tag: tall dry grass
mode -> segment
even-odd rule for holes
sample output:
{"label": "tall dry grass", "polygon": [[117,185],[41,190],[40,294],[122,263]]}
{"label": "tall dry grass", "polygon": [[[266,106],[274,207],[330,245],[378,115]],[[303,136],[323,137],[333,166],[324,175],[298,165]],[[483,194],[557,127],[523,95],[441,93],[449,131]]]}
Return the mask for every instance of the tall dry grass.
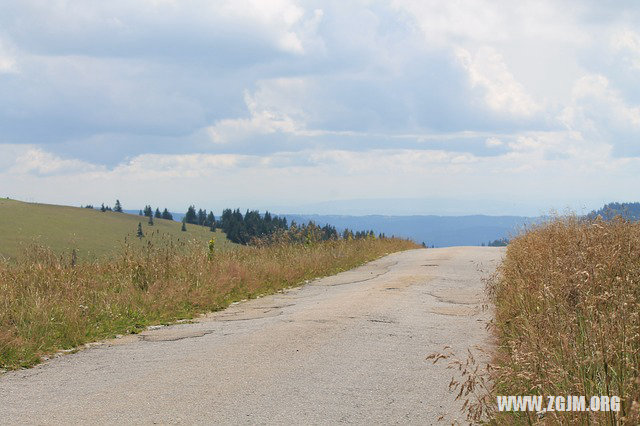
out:
{"label": "tall dry grass", "polygon": [[594,424],[640,424],[639,404],[640,390],[640,224],[616,220],[612,222],[586,221],[573,217],[556,219],[535,227],[511,241],[498,275],[490,286],[496,308],[495,323],[498,351],[493,363],[493,395],[584,395],[588,397],[595,395],[617,395],[623,399],[621,412],[547,412],[541,420],[535,413],[521,414],[495,414],[497,423]]}
{"label": "tall dry grass", "polygon": [[348,269],[388,253],[416,247],[412,242],[396,239],[364,239],[347,241],[341,240],[310,244],[284,244],[261,247],[242,247],[226,251],[211,250],[200,243],[176,243],[169,240],[150,240],[144,249],[125,244],[118,256],[106,261],[74,264],[71,257],[60,257],[43,248],[34,246],[18,261],[0,263],[0,368],[13,369],[38,363],[43,355],[119,334],[134,333],[152,324],[166,323],[225,307],[232,302],[296,285],[307,279],[331,274]]}

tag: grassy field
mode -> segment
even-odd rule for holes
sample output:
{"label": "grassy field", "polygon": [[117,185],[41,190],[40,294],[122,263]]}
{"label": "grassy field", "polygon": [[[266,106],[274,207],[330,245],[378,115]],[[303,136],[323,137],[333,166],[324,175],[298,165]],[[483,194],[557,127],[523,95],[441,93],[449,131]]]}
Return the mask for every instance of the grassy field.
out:
{"label": "grassy field", "polygon": [[137,241],[124,245],[111,256],[93,262],[80,262],[74,266],[65,258],[48,249],[33,245],[27,250],[28,255],[9,261],[0,261],[0,368],[11,369],[34,365],[45,355],[119,334],[136,333],[150,325],[166,323],[226,307],[229,303],[301,284],[306,279],[333,274],[351,268],[389,253],[417,247],[413,242],[396,239],[335,240],[309,244],[277,244],[260,247],[237,246],[230,250],[211,249],[202,240],[178,241],[167,235],[149,237],[141,248]]}
{"label": "grassy field", "polygon": [[136,235],[138,223],[142,221],[143,231],[147,236],[153,233],[170,236],[176,240],[193,239],[205,243],[215,234],[217,246],[232,245],[220,230],[213,234],[208,228],[194,225],[187,225],[187,232],[181,232],[181,223],[162,219],[154,219],[154,226],[148,226],[146,217],[135,215],[64,206],[28,203],[7,199],[0,199],[0,256],[14,259],[22,255],[31,244],[35,243],[51,248],[54,253],[68,255],[72,249],[76,249],[80,260],[93,260],[112,254],[120,249],[126,238],[133,244],[144,245],[146,240],[137,240]]}
{"label": "grassy field", "polygon": [[499,275],[490,287],[496,305],[495,328],[498,344],[498,351],[494,360],[494,395],[585,395],[588,407],[590,396],[618,396],[622,398],[621,412],[547,412],[541,420],[534,414],[495,413],[495,422],[502,424],[640,424],[640,224],[620,221],[608,222],[588,222],[573,218],[562,218],[536,227],[511,241]]}

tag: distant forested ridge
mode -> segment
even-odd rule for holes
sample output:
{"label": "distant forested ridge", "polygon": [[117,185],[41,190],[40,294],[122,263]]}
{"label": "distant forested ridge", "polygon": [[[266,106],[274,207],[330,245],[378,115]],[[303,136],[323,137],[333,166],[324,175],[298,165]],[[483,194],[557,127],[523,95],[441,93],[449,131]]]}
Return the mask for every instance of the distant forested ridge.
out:
{"label": "distant forested ridge", "polygon": [[622,217],[624,219],[634,221],[640,220],[640,202],[624,203],[612,202],[597,210],[593,211],[587,215],[587,219],[594,219],[599,216],[606,220],[610,220],[618,216]]}
{"label": "distant forested ridge", "polygon": [[[238,210],[224,209],[219,223],[220,227],[231,241],[240,244],[259,244],[265,242],[274,242],[281,241],[307,243],[313,242],[342,239],[347,240],[351,239],[376,238],[374,230],[354,232],[347,228],[340,234],[334,226],[327,224],[319,227],[313,220],[299,225],[293,220],[289,226],[286,218],[273,215],[267,211],[263,214],[256,210],[248,210],[244,215]],[[378,238],[384,238],[384,234],[379,234]]]}

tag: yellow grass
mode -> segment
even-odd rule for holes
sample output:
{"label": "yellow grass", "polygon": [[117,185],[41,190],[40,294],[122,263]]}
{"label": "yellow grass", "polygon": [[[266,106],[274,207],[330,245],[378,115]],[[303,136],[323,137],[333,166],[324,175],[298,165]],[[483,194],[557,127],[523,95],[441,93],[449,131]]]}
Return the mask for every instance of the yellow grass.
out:
{"label": "yellow grass", "polygon": [[178,243],[166,236],[147,239],[143,249],[135,245],[125,245],[117,256],[93,262],[79,262],[74,267],[68,257],[61,257],[49,250],[34,245],[27,251],[28,255],[17,260],[0,262],[0,368],[13,369],[38,363],[43,355],[119,334],[135,333],[150,325],[170,322],[209,311],[222,309],[232,302],[300,284],[304,280],[345,270],[392,252],[417,247],[412,242],[396,239],[371,239],[344,241],[331,241],[313,244],[285,244],[262,247],[239,247],[235,249],[210,251],[202,242]]}
{"label": "yellow grass", "polygon": [[588,398],[594,395],[616,395],[622,398],[622,412],[549,412],[540,420],[535,413],[499,415],[495,418],[496,423],[595,424],[639,424],[640,373],[640,224],[618,220],[610,223],[599,221],[589,222],[570,217],[557,219],[534,228],[511,241],[503,264],[496,279],[490,287],[496,305],[495,328],[498,341],[498,352],[494,361],[494,395],[584,395]]}

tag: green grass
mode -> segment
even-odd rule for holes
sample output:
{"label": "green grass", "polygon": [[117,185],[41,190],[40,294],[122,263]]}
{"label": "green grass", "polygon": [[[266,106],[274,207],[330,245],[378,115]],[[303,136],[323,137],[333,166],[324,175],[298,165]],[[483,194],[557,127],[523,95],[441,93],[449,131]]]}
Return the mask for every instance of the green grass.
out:
{"label": "green grass", "polygon": [[139,240],[136,236],[138,223],[141,222],[146,236],[153,234],[170,236],[174,240],[195,240],[205,243],[215,236],[217,247],[222,248],[233,246],[221,231],[211,232],[208,228],[194,225],[187,225],[187,232],[181,232],[181,223],[168,220],[154,218],[154,226],[148,226],[146,217],[124,213],[102,212],[98,210],[45,204],[29,203],[8,199],[0,199],[0,256],[11,259],[19,258],[33,243],[48,247],[56,254],[70,256],[71,249],[76,249],[80,260],[93,260],[103,258],[120,250],[126,238],[133,244],[142,245],[146,243],[146,238]]}

